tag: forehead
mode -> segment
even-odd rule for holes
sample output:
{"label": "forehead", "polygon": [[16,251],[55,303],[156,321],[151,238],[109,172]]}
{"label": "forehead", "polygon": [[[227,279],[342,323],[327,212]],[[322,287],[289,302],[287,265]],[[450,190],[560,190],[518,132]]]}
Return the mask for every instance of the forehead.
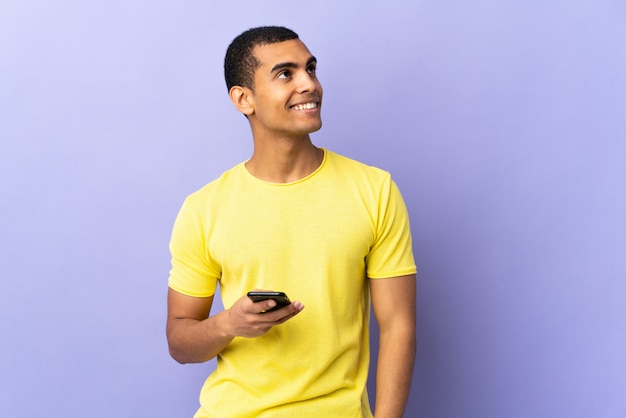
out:
{"label": "forehead", "polygon": [[287,41],[269,44],[258,45],[254,47],[253,54],[260,64],[258,69],[267,71],[272,68],[277,64],[282,63],[291,63],[303,65],[313,56],[304,43],[299,38]]}

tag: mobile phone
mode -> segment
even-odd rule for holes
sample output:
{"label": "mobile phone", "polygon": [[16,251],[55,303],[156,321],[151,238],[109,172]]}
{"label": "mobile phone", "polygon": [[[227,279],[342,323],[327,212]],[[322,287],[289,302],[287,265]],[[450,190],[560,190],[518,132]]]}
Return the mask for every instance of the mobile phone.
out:
{"label": "mobile phone", "polygon": [[291,302],[287,295],[283,292],[265,291],[252,291],[247,293],[247,296],[254,302],[258,302],[267,300],[271,299],[276,302],[276,306],[264,312],[268,312],[288,305],[292,303]]}

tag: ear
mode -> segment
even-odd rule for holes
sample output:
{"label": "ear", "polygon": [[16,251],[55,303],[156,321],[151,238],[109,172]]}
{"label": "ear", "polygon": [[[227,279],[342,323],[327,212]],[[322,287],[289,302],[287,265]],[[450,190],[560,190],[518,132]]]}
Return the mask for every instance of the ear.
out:
{"label": "ear", "polygon": [[233,86],[229,92],[229,96],[231,100],[237,109],[245,115],[248,116],[254,114],[254,101],[252,93],[250,89],[245,87],[237,86]]}

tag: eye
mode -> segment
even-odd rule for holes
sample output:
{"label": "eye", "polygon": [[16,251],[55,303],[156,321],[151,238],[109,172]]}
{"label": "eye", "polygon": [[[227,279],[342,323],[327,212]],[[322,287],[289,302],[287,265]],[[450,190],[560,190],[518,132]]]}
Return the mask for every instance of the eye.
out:
{"label": "eye", "polygon": [[291,75],[290,71],[286,70],[285,70],[281,72],[277,75],[277,78],[281,79],[285,79],[290,77]]}
{"label": "eye", "polygon": [[307,72],[310,74],[315,74],[316,72],[316,66],[314,65],[309,65],[311,66],[307,67]]}

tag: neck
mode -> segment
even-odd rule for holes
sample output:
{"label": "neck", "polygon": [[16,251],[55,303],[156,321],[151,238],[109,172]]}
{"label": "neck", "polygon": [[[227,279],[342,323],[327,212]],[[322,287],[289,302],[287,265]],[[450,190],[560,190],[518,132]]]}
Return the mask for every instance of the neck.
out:
{"label": "neck", "polygon": [[311,174],[321,165],[323,158],[323,151],[312,144],[308,136],[297,140],[291,139],[276,140],[269,143],[260,143],[255,140],[253,156],[245,164],[248,171],[254,176],[262,180],[275,183],[287,183],[299,180]]}

